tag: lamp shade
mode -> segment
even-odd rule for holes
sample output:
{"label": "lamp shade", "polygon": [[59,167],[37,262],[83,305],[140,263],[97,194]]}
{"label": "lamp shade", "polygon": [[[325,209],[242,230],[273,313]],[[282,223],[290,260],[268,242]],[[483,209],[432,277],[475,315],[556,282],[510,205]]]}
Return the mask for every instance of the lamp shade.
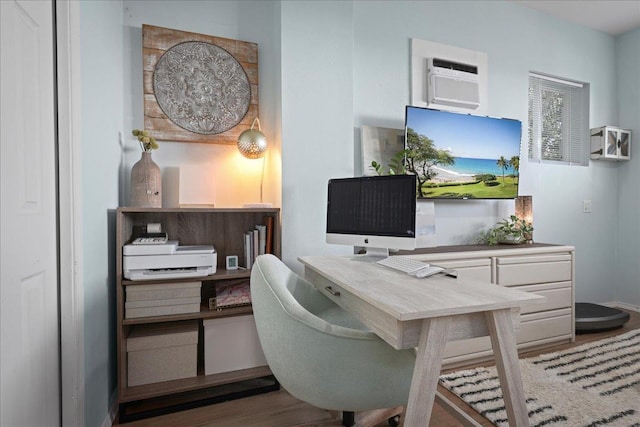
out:
{"label": "lamp shade", "polygon": [[[529,226],[533,227],[533,217],[532,196],[519,196],[516,198],[515,209],[515,215],[520,219],[524,220]],[[528,232],[523,234],[524,239],[528,243],[533,243],[533,231]]]}
{"label": "lamp shade", "polygon": [[[237,145],[240,153],[245,157],[251,159],[257,159],[263,157],[267,148],[267,141],[265,136],[260,129],[260,123],[257,117],[256,117],[253,122],[250,129],[246,130],[239,135]],[[253,129],[256,122],[258,123],[258,130]]]}
{"label": "lamp shade", "polygon": [[522,219],[531,224],[533,223],[533,215],[532,200],[532,196],[519,196],[516,198],[515,209],[515,214],[518,218]]}

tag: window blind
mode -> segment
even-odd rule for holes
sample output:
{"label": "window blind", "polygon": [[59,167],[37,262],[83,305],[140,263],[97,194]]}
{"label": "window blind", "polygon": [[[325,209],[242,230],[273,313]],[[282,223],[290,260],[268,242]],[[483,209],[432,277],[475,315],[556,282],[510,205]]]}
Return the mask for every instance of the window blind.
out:
{"label": "window blind", "polygon": [[577,83],[530,73],[529,78],[529,139],[528,156],[532,161],[545,162],[560,162],[564,164],[589,166],[589,89],[588,84]]}

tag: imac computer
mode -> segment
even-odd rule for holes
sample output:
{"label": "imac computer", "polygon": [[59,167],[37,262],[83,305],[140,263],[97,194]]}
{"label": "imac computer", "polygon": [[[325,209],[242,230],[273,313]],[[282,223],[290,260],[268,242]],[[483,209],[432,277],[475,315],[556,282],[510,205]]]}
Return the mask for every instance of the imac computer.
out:
{"label": "imac computer", "polygon": [[388,256],[389,250],[416,249],[416,180],[414,175],[390,175],[388,176],[368,176],[351,178],[331,179],[328,184],[327,218],[326,239],[327,243],[348,245],[365,248],[367,257],[374,261]]}

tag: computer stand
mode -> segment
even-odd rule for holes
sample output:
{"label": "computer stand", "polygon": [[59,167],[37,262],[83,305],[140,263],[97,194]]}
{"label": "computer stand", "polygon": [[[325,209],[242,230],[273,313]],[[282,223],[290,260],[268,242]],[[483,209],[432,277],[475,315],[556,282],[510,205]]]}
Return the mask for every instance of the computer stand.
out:
{"label": "computer stand", "polygon": [[389,252],[388,248],[373,248],[369,247],[365,248],[365,252],[362,254],[356,254],[352,259],[353,261],[368,262],[376,262],[389,256]]}

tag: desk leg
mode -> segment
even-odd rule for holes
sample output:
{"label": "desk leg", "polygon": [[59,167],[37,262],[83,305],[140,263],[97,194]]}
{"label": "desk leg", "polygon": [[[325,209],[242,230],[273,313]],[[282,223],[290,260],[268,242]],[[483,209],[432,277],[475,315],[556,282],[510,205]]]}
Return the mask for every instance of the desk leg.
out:
{"label": "desk leg", "polygon": [[525,398],[516,344],[510,309],[486,312],[486,321],[491,339],[498,374],[503,394],[504,402],[510,425],[519,426],[529,426],[528,412],[526,407]]}
{"label": "desk leg", "polygon": [[451,323],[451,317],[440,317],[423,320],[417,355],[410,391],[409,397],[404,419],[404,427],[428,426],[433,406],[445,348]]}

